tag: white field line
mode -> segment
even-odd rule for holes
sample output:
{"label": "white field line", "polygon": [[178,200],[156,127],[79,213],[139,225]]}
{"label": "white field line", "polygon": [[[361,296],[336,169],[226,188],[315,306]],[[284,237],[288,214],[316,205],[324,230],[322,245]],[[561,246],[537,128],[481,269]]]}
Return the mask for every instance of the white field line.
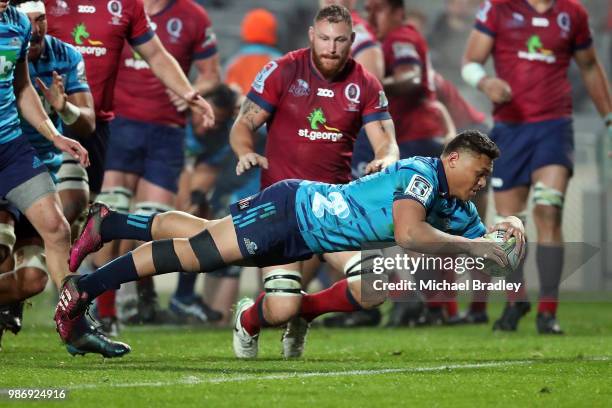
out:
{"label": "white field line", "polygon": [[455,364],[438,366],[424,367],[391,368],[381,369],[320,372],[299,372],[282,374],[260,375],[231,375],[219,377],[203,378],[199,378],[195,376],[189,376],[172,381],[147,382],[125,383],[107,383],[81,384],[65,387],[69,390],[104,388],[128,388],[151,387],[162,387],[182,385],[214,384],[236,382],[296,379],[326,377],[364,376],[405,373],[414,373],[431,372],[453,370],[463,370],[510,366],[530,364],[536,362],[532,360],[518,360],[514,361],[506,361],[466,364]]}

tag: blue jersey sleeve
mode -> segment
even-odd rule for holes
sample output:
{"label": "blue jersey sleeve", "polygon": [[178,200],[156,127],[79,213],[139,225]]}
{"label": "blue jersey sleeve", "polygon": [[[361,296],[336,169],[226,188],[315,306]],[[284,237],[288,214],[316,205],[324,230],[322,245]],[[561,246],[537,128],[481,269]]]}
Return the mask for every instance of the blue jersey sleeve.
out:
{"label": "blue jersey sleeve", "polygon": [[466,228],[462,235],[462,236],[466,238],[471,239],[479,238],[485,235],[486,231],[486,228],[482,222],[475,206],[472,202],[468,202],[468,209],[467,213],[469,217]]}
{"label": "blue jersey sleeve", "polygon": [[26,16],[21,13],[19,13],[20,20],[20,24],[23,29],[22,36],[22,42],[20,51],[18,57],[18,62],[24,62],[28,53],[31,36],[31,24],[29,20]]}
{"label": "blue jersey sleeve", "polygon": [[86,77],[85,66],[82,56],[75,48],[68,44],[65,44],[68,55],[69,56],[70,66],[66,76],[66,82],[65,86],[66,94],[70,95],[71,94],[81,92],[89,92],[90,90]]}
{"label": "blue jersey sleeve", "polygon": [[399,182],[394,193],[394,201],[405,199],[410,199],[418,202],[424,206],[427,211],[431,210],[438,188],[437,176],[434,171],[426,165],[419,163],[412,163],[412,164],[399,168],[398,175]]}

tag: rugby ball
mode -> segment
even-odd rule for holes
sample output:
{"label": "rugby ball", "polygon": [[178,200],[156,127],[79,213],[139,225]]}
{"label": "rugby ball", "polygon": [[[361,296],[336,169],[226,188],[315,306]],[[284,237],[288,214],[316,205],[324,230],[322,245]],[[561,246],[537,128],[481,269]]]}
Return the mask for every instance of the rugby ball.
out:
{"label": "rugby ball", "polygon": [[501,244],[502,248],[505,252],[509,260],[509,264],[506,268],[500,265],[492,259],[485,259],[483,272],[491,276],[498,277],[506,277],[516,270],[521,262],[521,258],[518,252],[516,238],[511,236],[507,241],[504,240],[505,232],[504,230],[497,230],[485,235],[484,238]]}

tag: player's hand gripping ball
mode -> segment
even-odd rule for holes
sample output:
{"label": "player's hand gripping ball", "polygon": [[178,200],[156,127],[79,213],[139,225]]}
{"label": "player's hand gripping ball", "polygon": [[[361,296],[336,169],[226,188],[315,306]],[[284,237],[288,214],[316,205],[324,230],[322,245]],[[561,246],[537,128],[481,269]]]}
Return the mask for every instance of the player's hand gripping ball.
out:
{"label": "player's hand gripping ball", "polygon": [[508,276],[517,269],[523,257],[523,251],[519,251],[516,238],[513,236],[506,240],[505,239],[506,230],[496,230],[485,235],[484,238],[500,244],[506,255],[509,262],[507,266],[503,266],[499,264],[492,259],[485,259],[483,272],[491,276],[498,277],[506,277]]}

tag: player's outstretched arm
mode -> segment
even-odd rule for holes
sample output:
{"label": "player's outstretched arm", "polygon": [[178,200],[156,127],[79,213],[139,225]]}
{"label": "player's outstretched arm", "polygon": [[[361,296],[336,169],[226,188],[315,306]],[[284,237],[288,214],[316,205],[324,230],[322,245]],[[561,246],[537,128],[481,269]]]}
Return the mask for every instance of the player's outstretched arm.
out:
{"label": "player's outstretched arm", "polygon": [[139,53],[148,64],[153,72],[170,90],[184,99],[192,110],[202,115],[204,119],[204,126],[207,128],[214,126],[214,114],[211,107],[193,88],[177,61],[172,56],[163,46],[156,34],[150,40],[133,47]]}
{"label": "player's outstretched arm", "polygon": [[494,103],[502,103],[510,101],[512,97],[511,88],[507,82],[494,76],[489,76],[486,72],[483,65],[485,64],[491,53],[494,45],[494,38],[478,30],[473,29],[468,39],[463,59],[462,76],[465,82],[481,91]]}
{"label": "player's outstretched arm", "polygon": [[384,120],[377,120],[369,122],[365,125],[365,130],[375,155],[374,159],[368,164],[365,170],[365,175],[382,170],[399,159],[399,149],[396,140],[394,125],[392,119],[386,119]]}
{"label": "player's outstretched arm", "polygon": [[95,114],[93,98],[90,91],[76,92],[66,96],[64,83],[62,77],[54,70],[52,84],[48,88],[40,78],[36,78],[37,85],[48,103],[58,114],[66,126],[79,136],[87,136],[91,134],[95,131]]}
{"label": "player's outstretched arm", "polygon": [[593,46],[590,46],[589,48],[582,50],[575,51],[574,58],[580,70],[584,84],[595,106],[604,119],[608,132],[608,136],[612,143],[612,100],[610,92],[610,85],[605,73],[605,71],[599,59]]}
{"label": "player's outstretched arm", "polygon": [[268,112],[247,97],[243,102],[239,113],[230,132],[230,144],[235,154],[238,158],[238,163],[236,169],[237,175],[240,175],[251,168],[256,166],[260,166],[266,169],[268,168],[268,162],[266,158],[256,153],[254,145],[255,141],[255,132],[267,121],[270,116]]}
{"label": "player's outstretched arm", "polygon": [[396,243],[403,248],[427,254],[442,254],[446,255],[468,253],[474,256],[485,257],[493,259],[502,266],[506,266],[508,262],[506,254],[500,246],[493,242],[482,239],[470,239],[460,236],[451,235],[436,229],[426,222],[426,212],[425,207],[415,200],[403,199],[394,202],[393,207],[394,231]]}
{"label": "player's outstretched arm", "polygon": [[17,62],[15,67],[13,85],[18,108],[23,118],[36,128],[40,134],[52,142],[58,149],[69,154],[79,161],[85,167],[89,166],[89,160],[87,151],[76,141],[65,137],[59,133],[46,113],[38,96],[30,80],[27,61]]}

